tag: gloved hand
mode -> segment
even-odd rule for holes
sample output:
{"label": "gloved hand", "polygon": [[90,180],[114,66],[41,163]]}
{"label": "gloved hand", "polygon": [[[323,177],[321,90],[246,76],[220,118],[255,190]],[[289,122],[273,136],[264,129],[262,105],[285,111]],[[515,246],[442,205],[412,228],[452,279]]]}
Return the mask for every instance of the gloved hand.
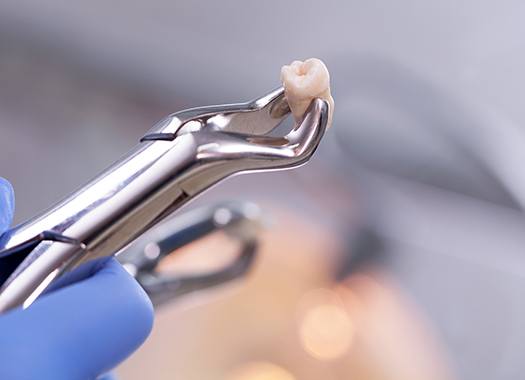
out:
{"label": "gloved hand", "polygon": [[[66,380],[85,379],[94,379],[116,366],[142,344],[151,330],[153,322],[153,309],[150,301],[140,286],[122,267],[114,258],[94,260],[82,266],[62,278],[44,295],[26,310],[17,309],[0,316],[0,379],[18,380],[41,379]],[[0,235],[8,228],[11,222],[14,206],[13,190],[8,182],[0,177]]]}

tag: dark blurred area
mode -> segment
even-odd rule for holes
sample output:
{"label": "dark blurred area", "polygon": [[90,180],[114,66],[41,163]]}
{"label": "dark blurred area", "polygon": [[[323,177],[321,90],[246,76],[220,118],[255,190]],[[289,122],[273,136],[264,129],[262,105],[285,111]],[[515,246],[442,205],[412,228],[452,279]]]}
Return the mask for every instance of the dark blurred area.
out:
{"label": "dark blurred area", "polygon": [[145,345],[116,371],[121,378],[262,380],[337,379],[518,379],[525,370],[525,218],[523,212],[525,205],[525,51],[524,2],[433,1],[217,2],[164,1],[134,2],[97,1],[85,2],[11,0],[0,2],[0,175],[13,183],[17,196],[16,222],[22,222],[82,185],[132,147],[153,124],[167,114],[187,107],[250,100],[279,85],[279,67],[297,58],[320,57],[331,71],[335,109],[333,126],[312,162],[299,170],[234,177],[217,186],[187,207],[223,200],[247,199],[258,203],[274,222],[261,234],[262,246],[256,266],[247,280],[159,309],[155,330]]}

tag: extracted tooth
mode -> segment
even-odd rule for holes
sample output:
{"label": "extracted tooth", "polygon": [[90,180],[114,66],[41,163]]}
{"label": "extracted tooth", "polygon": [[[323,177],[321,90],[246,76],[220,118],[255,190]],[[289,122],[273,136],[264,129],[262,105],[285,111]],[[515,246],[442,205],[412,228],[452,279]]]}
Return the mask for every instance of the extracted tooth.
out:
{"label": "extracted tooth", "polygon": [[281,70],[281,80],[285,90],[285,94],[292,113],[296,121],[300,121],[309,105],[314,98],[320,98],[326,100],[329,104],[329,115],[327,127],[331,126],[334,107],[334,101],[330,92],[330,79],[328,69],[322,61],[316,58],[310,58],[303,62],[299,61],[294,61],[289,65],[283,66]]}

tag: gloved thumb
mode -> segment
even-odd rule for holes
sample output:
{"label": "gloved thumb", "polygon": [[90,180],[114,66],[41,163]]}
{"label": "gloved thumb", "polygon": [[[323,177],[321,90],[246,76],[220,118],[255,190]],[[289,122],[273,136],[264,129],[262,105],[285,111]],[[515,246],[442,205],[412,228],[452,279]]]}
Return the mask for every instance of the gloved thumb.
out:
{"label": "gloved thumb", "polygon": [[12,221],[14,210],[14,194],[13,189],[10,183],[5,179],[0,177],[0,235],[8,229]]}

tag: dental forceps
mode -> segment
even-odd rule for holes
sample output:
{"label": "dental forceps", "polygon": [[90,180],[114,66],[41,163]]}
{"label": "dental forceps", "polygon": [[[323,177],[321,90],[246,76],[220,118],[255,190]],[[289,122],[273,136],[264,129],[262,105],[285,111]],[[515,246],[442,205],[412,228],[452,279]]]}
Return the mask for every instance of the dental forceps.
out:
{"label": "dental forceps", "polygon": [[18,306],[27,307],[60,275],[86,261],[94,258],[113,255],[193,198],[221,180],[238,173],[292,168],[306,163],[318,147],[327,125],[329,106],[327,102],[318,98],[313,100],[303,117],[289,133],[279,138],[269,134],[291,113],[282,87],[250,102],[190,109],[172,114],[154,126],[133,150],[79,190],[40,215],[14,228],[0,239],[2,265],[13,269],[0,286],[0,313]]}
{"label": "dental forceps", "polygon": [[[134,276],[149,296],[156,307],[171,301],[183,295],[226,283],[244,276],[250,269],[255,259],[258,245],[257,235],[264,221],[259,208],[255,204],[247,202],[229,202],[210,207],[202,207],[191,211],[163,223],[147,232],[129,247],[118,254],[117,258],[128,272]],[[229,238],[238,242],[239,248],[236,257],[229,263],[219,268],[202,274],[180,276],[163,273],[157,269],[162,260],[167,257],[176,256],[179,248],[215,232],[223,232]]]}

